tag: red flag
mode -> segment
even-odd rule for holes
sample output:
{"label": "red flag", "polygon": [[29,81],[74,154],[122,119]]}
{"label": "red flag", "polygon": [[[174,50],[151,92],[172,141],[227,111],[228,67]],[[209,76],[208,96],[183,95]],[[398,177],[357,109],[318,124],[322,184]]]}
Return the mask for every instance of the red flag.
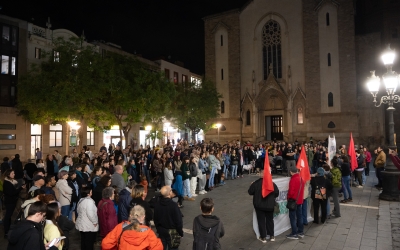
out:
{"label": "red flag", "polygon": [[268,149],[266,150],[264,166],[264,171],[262,185],[262,194],[263,198],[264,198],[269,194],[274,191],[274,187],[273,185],[271,171],[269,163],[268,153]]}
{"label": "red flag", "polygon": [[303,145],[301,150],[300,157],[299,159],[298,159],[296,167],[300,170],[300,175],[304,183],[305,182],[311,180],[310,172],[307,158],[305,152],[304,146]]}
{"label": "red flag", "polygon": [[352,135],[352,133],[351,133],[349,149],[348,150],[348,154],[350,159],[351,169],[352,171],[358,167],[357,158],[355,151],[354,143]]}

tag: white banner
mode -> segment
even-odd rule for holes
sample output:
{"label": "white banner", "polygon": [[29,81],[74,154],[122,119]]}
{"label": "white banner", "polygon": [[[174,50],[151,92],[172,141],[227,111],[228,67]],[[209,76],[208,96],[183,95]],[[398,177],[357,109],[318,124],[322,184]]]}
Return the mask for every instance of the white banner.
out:
{"label": "white banner", "polygon": [[[291,228],[288,210],[286,207],[287,201],[287,196],[290,177],[284,177],[286,178],[273,179],[273,181],[277,186],[279,190],[279,196],[275,199],[279,203],[280,209],[280,214],[274,214],[274,230],[275,236],[281,234]],[[257,219],[255,210],[253,208],[253,228],[256,234],[258,240],[259,236],[260,237]],[[307,218],[308,222],[313,221],[313,217],[311,217],[310,210],[312,205],[312,201],[309,196],[307,199]],[[311,189],[309,193],[311,195]]]}
{"label": "white banner", "polygon": [[329,158],[328,163],[331,161],[336,154],[336,140],[334,135],[332,138],[329,136],[328,143],[328,156]]}

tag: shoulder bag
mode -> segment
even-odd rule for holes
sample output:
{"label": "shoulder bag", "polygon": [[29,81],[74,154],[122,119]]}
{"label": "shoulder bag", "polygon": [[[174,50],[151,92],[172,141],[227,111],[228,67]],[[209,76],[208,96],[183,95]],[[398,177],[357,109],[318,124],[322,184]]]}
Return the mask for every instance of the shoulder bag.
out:
{"label": "shoulder bag", "polygon": [[291,211],[292,211],[296,210],[297,206],[297,201],[299,197],[299,195],[301,188],[302,184],[301,177],[300,178],[300,187],[298,191],[298,194],[296,199],[290,199],[287,201],[287,205],[286,207]]}

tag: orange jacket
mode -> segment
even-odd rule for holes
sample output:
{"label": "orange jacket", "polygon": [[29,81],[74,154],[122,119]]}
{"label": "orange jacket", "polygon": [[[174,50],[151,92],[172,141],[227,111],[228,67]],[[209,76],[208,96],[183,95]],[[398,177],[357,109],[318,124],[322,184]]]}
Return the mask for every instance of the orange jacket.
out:
{"label": "orange jacket", "polygon": [[161,241],[151,229],[145,225],[141,225],[141,232],[133,230],[128,230],[130,229],[124,231],[121,237],[120,242],[118,249],[117,248],[118,240],[121,234],[123,225],[129,225],[129,222],[125,221],[116,226],[112,231],[108,233],[106,237],[102,241],[102,250],[118,250],[135,249],[140,250],[144,249],[153,250],[163,250],[163,246]]}

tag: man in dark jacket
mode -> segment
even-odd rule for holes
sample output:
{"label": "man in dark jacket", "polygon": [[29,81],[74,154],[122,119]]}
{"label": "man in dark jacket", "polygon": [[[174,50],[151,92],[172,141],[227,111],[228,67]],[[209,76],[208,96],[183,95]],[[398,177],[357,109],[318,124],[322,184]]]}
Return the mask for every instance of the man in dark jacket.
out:
{"label": "man in dark jacket", "polygon": [[250,187],[248,191],[249,195],[253,195],[253,205],[255,209],[257,217],[257,220],[259,228],[260,236],[259,240],[265,243],[269,240],[271,241],[275,241],[274,232],[274,226],[273,215],[275,200],[279,195],[279,190],[275,183],[273,183],[274,191],[269,194],[264,198],[262,194],[263,170],[261,170],[261,178],[253,182]]}
{"label": "man in dark jacket", "polygon": [[24,173],[22,163],[20,160],[20,156],[19,154],[15,154],[15,158],[12,161],[12,169],[13,169],[15,174],[15,178],[18,182],[19,185],[22,185],[23,183]]}
{"label": "man in dark jacket", "polygon": [[130,208],[130,203],[132,199],[132,195],[131,197],[133,187],[137,184],[135,180],[130,180],[127,185],[127,187],[119,192],[118,207],[118,223],[120,223],[123,221],[127,221],[129,217],[131,206]]}
{"label": "man in dark jacket", "polygon": [[161,188],[161,194],[163,197],[155,204],[154,211],[154,221],[157,231],[165,249],[171,249],[171,239],[169,233],[169,229],[175,229],[182,238],[183,236],[183,228],[182,215],[179,209],[177,204],[171,198],[171,194],[172,190],[170,186],[165,186]]}
{"label": "man in dark jacket", "polygon": [[223,224],[217,216],[211,215],[214,210],[214,201],[210,198],[204,198],[200,203],[202,214],[196,217],[193,222],[193,234],[194,240],[193,249],[222,249],[220,244],[219,239],[223,237],[225,233]]}
{"label": "man in dark jacket", "polygon": [[[27,218],[19,223],[14,227],[10,229],[8,236],[9,243],[7,249],[8,250],[32,250],[30,249],[44,250],[48,247],[49,243],[45,246],[42,235],[43,235],[43,229],[41,223],[45,218],[47,208],[46,204],[40,201],[35,202],[29,207],[28,216]],[[57,250],[60,243],[60,241],[53,246],[47,249],[52,250]]]}

